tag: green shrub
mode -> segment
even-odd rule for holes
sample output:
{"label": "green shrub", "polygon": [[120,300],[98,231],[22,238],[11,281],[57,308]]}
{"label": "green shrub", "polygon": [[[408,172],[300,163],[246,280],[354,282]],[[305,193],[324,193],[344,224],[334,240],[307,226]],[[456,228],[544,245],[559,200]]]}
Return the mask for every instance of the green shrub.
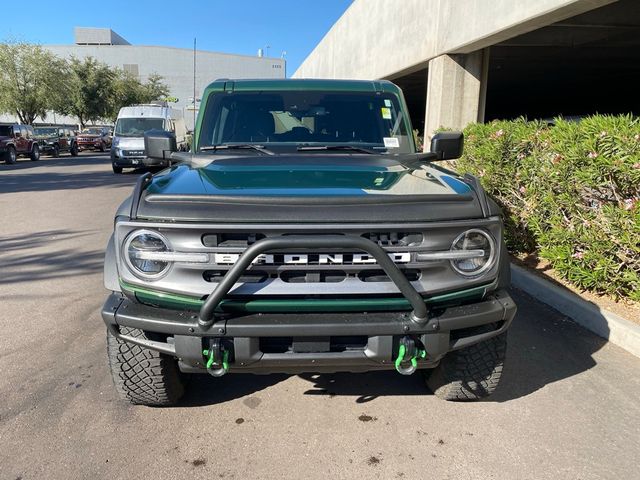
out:
{"label": "green shrub", "polygon": [[465,131],[465,153],[454,168],[460,172],[469,172],[478,176],[487,192],[502,206],[505,216],[507,246],[514,253],[536,253],[542,258],[547,259],[562,276],[581,288],[640,301],[640,119],[629,116],[608,116],[596,115],[575,123],[558,119],[552,127],[540,122],[529,122],[522,119],[470,125]]}

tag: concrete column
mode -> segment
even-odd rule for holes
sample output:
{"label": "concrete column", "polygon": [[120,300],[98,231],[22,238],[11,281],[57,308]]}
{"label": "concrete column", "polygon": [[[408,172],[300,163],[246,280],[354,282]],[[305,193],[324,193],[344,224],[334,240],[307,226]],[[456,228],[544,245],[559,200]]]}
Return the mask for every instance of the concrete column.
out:
{"label": "concrete column", "polygon": [[489,52],[485,49],[466,54],[441,55],[429,61],[428,73],[424,141],[425,150],[429,149],[430,140],[435,130],[441,127],[451,128],[460,130],[470,123],[484,120],[484,112],[486,93]]}

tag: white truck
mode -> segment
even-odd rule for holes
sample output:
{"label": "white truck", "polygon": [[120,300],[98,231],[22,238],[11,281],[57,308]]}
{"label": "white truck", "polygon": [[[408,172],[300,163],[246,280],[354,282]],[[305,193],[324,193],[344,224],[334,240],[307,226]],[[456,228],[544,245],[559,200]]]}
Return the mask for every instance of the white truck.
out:
{"label": "white truck", "polygon": [[168,160],[164,161],[147,157],[144,146],[144,133],[153,130],[162,130],[172,132],[175,136],[178,150],[186,150],[186,136],[187,132],[182,111],[168,106],[163,102],[148,104],[134,105],[121,108],[116,121],[111,149],[111,159],[113,172],[117,174],[122,173],[123,168],[137,168],[143,166],[168,166]]}

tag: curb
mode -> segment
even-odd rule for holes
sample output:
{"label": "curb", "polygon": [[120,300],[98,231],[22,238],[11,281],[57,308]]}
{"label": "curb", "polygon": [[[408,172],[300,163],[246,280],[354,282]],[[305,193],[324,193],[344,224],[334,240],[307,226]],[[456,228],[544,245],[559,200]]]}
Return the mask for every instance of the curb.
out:
{"label": "curb", "polygon": [[635,356],[640,357],[640,326],[585,300],[578,295],[569,290],[559,286],[536,275],[519,266],[511,264],[512,285],[557,310],[597,335],[624,349]]}

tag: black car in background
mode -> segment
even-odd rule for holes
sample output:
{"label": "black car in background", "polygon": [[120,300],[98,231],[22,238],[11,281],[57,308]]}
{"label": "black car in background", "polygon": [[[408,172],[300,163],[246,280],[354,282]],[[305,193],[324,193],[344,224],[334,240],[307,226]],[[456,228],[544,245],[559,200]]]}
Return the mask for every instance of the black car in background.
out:
{"label": "black car in background", "polygon": [[54,157],[59,157],[60,153],[64,152],[68,152],[73,156],[77,156],[79,151],[77,140],[75,133],[72,128],[61,126],[49,126],[47,127],[35,127],[35,133],[41,152],[48,154]]}

